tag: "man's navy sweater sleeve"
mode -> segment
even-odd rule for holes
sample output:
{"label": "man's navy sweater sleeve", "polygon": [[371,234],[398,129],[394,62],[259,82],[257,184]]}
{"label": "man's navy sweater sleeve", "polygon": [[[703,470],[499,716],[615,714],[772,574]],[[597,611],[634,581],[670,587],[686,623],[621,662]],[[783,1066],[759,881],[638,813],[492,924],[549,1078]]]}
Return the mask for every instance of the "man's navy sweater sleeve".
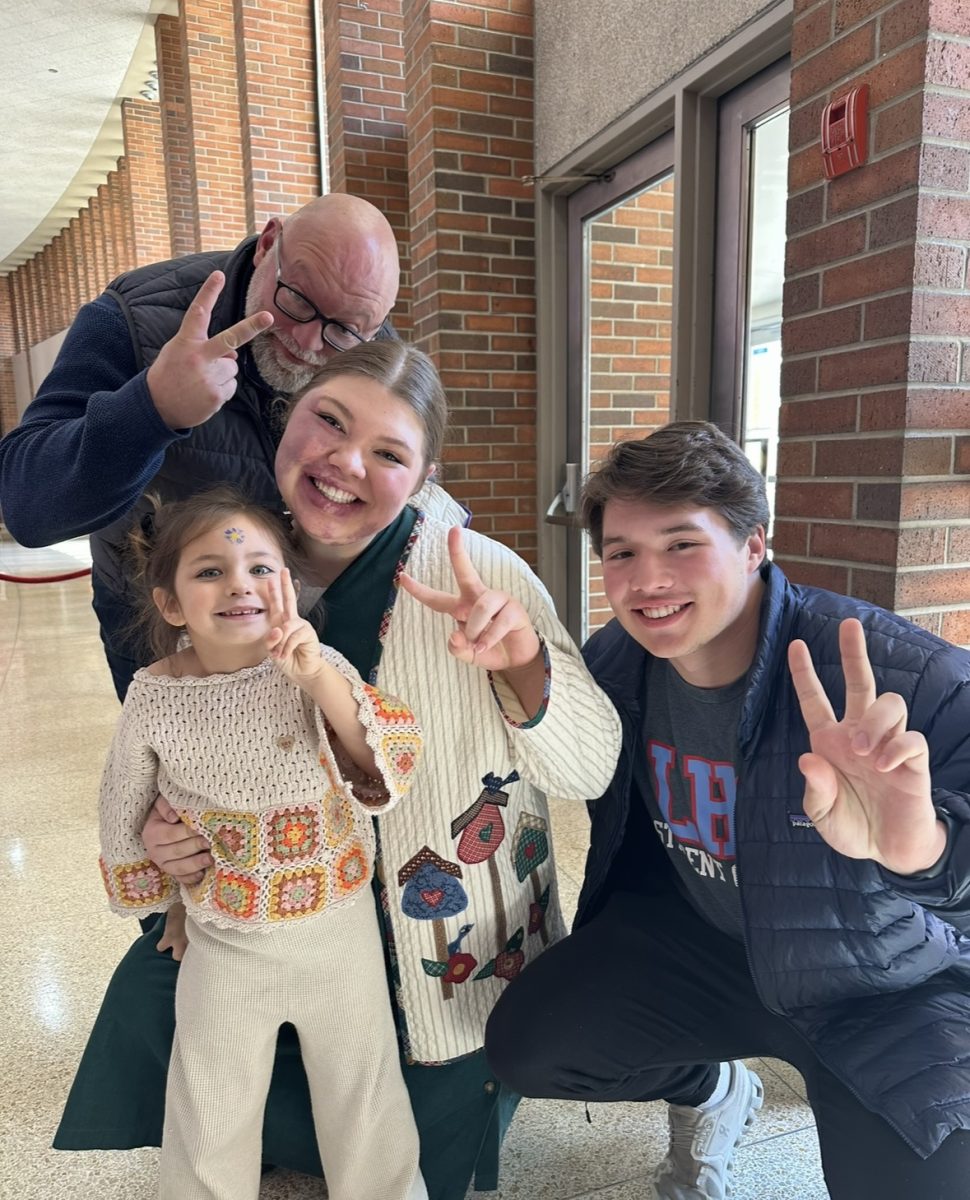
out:
{"label": "man's navy sweater sleeve", "polygon": [[80,308],[51,370],[20,422],[0,443],[0,511],[12,535],[24,546],[41,546],[101,529],[131,509],[158,470],[168,445],[189,433],[169,430],[156,411],[147,386],[145,370],[138,371],[129,330],[119,306],[104,295]]}

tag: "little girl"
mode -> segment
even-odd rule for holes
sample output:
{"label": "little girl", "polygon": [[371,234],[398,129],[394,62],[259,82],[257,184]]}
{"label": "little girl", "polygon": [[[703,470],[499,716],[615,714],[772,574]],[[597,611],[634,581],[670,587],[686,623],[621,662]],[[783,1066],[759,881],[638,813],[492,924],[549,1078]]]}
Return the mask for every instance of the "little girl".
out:
{"label": "little girl", "polygon": [[289,536],[280,519],[223,487],[157,510],[153,529],[139,531],[133,546],[143,568],[146,629],[159,661],[135,674],[106,763],[100,801],[102,870],[112,909],[127,915],[175,910],[166,938],[179,954],[178,886],[147,858],[139,834],[157,795],[164,795],[191,829],[205,837],[214,863],[200,884],[183,891],[187,942],[176,994],[177,1030],[168,1078],[160,1171],[161,1200],[255,1200],[259,1190],[262,1119],[280,1025],[288,1021],[296,1027],[316,1113],[316,1133],[331,1200],[425,1200],[427,1194],[418,1165],[418,1137],[400,1067],[376,914],[370,891],[375,849],[371,815],[389,810],[409,787],[423,738],[410,709],[366,683],[337,651],[321,645],[311,626],[297,614],[295,589],[288,570]]}

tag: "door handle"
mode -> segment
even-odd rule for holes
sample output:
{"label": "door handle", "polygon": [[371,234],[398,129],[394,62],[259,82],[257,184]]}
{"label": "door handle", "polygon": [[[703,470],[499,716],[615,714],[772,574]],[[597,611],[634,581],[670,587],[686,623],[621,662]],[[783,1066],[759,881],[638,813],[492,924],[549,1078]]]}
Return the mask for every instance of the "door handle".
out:
{"label": "door handle", "polygon": [[564,463],[564,483],[553,498],[545,513],[545,523],[577,528],[582,528],[582,521],[577,509],[579,494],[579,463]]}

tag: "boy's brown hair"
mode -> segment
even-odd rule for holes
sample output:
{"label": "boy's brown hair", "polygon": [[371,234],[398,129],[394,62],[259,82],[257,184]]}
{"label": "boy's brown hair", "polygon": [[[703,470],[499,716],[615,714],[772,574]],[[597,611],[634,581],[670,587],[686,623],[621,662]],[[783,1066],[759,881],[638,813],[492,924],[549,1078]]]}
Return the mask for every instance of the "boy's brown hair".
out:
{"label": "boy's brown hair", "polygon": [[770,517],[763,477],[750,462],[741,448],[715,425],[700,421],[672,422],[642,439],[618,442],[585,481],[581,499],[581,516],[597,555],[602,555],[603,511],[609,500],[642,501],[663,506],[691,506],[712,508],[722,516],[740,543],[761,527],[767,529]]}

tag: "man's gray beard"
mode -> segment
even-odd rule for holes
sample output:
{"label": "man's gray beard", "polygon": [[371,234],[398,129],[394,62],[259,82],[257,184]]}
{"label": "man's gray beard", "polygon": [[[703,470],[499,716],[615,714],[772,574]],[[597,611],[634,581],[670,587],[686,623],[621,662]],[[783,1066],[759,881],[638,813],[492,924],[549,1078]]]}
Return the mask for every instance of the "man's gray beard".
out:
{"label": "man's gray beard", "polygon": [[288,395],[293,394],[310,381],[319,368],[312,364],[301,366],[281,362],[275,354],[274,337],[271,331],[264,331],[256,336],[251,343],[251,349],[258,371],[265,382],[276,391]]}

